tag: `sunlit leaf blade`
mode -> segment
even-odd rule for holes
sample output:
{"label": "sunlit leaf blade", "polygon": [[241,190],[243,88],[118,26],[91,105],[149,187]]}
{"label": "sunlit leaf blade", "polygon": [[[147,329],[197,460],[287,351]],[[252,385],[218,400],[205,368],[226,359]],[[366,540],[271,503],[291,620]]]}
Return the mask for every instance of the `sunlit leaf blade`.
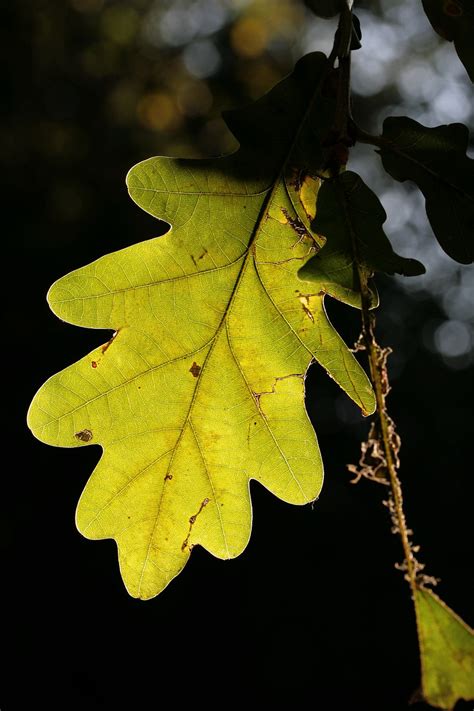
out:
{"label": "sunlit leaf blade", "polygon": [[359,281],[357,263],[365,270],[368,278],[376,271],[382,271],[388,274],[396,273],[412,276],[424,273],[424,266],[416,260],[402,257],[394,252],[383,230],[382,226],[386,219],[386,214],[378,198],[367,186],[357,174],[347,171],[334,178],[324,181],[317,194],[316,216],[312,223],[312,229],[327,239],[325,247],[308,261],[299,271],[300,278],[311,282],[314,291],[327,293],[336,298],[350,301],[356,306],[360,306]]}
{"label": "sunlit leaf blade", "polygon": [[474,700],[474,632],[436,595],[429,589],[416,589],[415,603],[420,649],[422,676],[422,690],[425,700],[431,705],[439,708],[451,710],[459,699]]}
{"label": "sunlit leaf blade", "polygon": [[[251,529],[250,479],[255,479],[287,503],[306,504],[319,495],[323,472],[318,445],[304,407],[304,377],[309,364],[316,359],[366,413],[376,406],[368,378],[326,317],[322,294],[308,296],[302,292],[297,270],[319,246],[298,215],[295,205],[303,212],[307,194],[298,203],[300,188],[293,182],[291,198],[287,187],[295,174],[308,190],[306,171],[319,168],[309,156],[319,156],[318,132],[327,133],[332,115],[318,95],[328,65],[323,54],[311,54],[297,64],[292,75],[251,108],[228,115],[228,122],[242,145],[238,152],[224,158],[198,161],[154,157],[137,165],[128,173],[129,194],[142,208],[173,225],[166,235],[106,256],[60,279],[49,291],[49,304],[64,321],[91,328],[114,329],[116,337],[49,380],[36,395],[29,412],[29,424],[36,436],[49,444],[70,447],[99,443],[105,451],[79,502],[76,524],[85,536],[93,539],[114,538],[118,544],[121,572],[131,595],[147,599],[159,593],[183,568],[194,545],[199,544],[219,558],[235,558],[247,544]],[[311,181],[313,198],[317,181]]]}
{"label": "sunlit leaf blade", "polygon": [[426,211],[433,230],[441,246],[447,254],[460,263],[471,263],[474,259],[474,161],[466,156],[469,138],[468,129],[462,124],[443,125],[433,128],[428,128],[407,117],[390,117],[385,120],[383,126],[383,142],[380,152],[385,170],[398,181],[413,180],[426,198]]}
{"label": "sunlit leaf blade", "polygon": [[425,12],[432,26],[439,35],[449,41],[454,41],[456,51],[470,78],[474,83],[474,3],[470,0],[422,0]]}

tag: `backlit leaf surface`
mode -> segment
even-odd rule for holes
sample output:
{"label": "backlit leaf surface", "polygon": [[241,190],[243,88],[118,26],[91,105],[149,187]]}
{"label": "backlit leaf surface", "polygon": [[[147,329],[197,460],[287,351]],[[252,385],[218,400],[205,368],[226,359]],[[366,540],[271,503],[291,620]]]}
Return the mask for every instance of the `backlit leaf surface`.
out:
{"label": "backlit leaf surface", "polygon": [[474,634],[472,629],[461,619],[436,595],[430,589],[416,589],[415,601],[422,672],[422,688],[423,696],[429,704],[443,709],[452,710],[459,699],[474,700]]}
{"label": "backlit leaf surface", "polygon": [[250,479],[255,479],[287,503],[306,504],[318,496],[324,474],[317,441],[304,407],[304,374],[315,359],[365,412],[374,411],[374,397],[367,376],[329,322],[324,309],[324,293],[307,295],[296,272],[325,242],[309,231],[320,180],[312,177],[320,166],[320,138],[330,127],[333,106],[319,94],[328,67],[325,56],[316,52],[301,60],[289,77],[249,108],[227,114],[226,120],[242,146],[236,153],[219,159],[199,160],[153,158],[136,165],[127,176],[130,194],[140,207],[171,224],[168,234],[103,257],[55,282],[47,296],[52,309],[63,320],[85,327],[115,330],[115,337],[48,381],[37,394],[29,411],[29,424],[36,436],[49,444],[67,447],[101,444],[104,453],[81,497],[77,512],[77,526],[88,539],[115,538],[123,577],[130,595],[147,599],[159,593],[182,569],[196,543],[220,558],[234,558],[247,546],[251,528]]}

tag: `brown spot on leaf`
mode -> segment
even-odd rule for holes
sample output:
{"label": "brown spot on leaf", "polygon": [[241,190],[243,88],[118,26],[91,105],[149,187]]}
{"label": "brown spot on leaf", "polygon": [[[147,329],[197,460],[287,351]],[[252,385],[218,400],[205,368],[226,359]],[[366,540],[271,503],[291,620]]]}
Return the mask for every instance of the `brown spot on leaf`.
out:
{"label": "brown spot on leaf", "polygon": [[300,168],[292,168],[292,174],[289,181],[290,185],[294,187],[295,191],[298,192],[302,185],[303,181],[305,177],[305,171]]}
{"label": "brown spot on leaf", "polygon": [[74,434],[74,437],[80,441],[85,442],[89,442],[93,437],[92,431],[88,429],[84,429]]}
{"label": "brown spot on leaf", "polygon": [[198,258],[198,260],[202,260],[208,253],[208,250],[206,249],[205,248],[203,252]]}
{"label": "brown spot on leaf", "polygon": [[294,218],[291,216],[286,208],[282,208],[282,212],[284,215],[288,224],[289,224],[296,233],[300,239],[304,237],[311,237],[308,232],[306,228],[302,222],[298,217]]}
{"label": "brown spot on leaf", "polygon": [[310,297],[311,295],[304,294],[300,294],[298,298],[302,306],[304,312],[309,319],[314,323],[314,317],[310,309]]}
{"label": "brown spot on leaf", "polygon": [[119,328],[118,330],[114,332],[114,333],[107,343],[103,345],[102,346],[101,348],[102,354],[106,354],[105,353],[111,345],[117,336],[120,330]]}
{"label": "brown spot on leaf", "polygon": [[120,329],[114,332],[114,333],[107,343],[106,343],[102,345],[100,350],[102,355],[96,360],[92,360],[91,363],[92,368],[96,369],[99,365],[103,355],[104,355],[115,339],[118,334]]}
{"label": "brown spot on leaf", "polygon": [[193,377],[198,378],[200,374],[201,370],[201,366],[200,366],[195,362],[194,361],[189,371],[193,376]]}
{"label": "brown spot on leaf", "polygon": [[190,255],[192,261],[195,266],[196,268],[197,266],[197,262],[193,254]]}
{"label": "brown spot on leaf", "polygon": [[168,473],[167,473],[164,478],[164,481],[171,480],[173,479],[173,475]]}

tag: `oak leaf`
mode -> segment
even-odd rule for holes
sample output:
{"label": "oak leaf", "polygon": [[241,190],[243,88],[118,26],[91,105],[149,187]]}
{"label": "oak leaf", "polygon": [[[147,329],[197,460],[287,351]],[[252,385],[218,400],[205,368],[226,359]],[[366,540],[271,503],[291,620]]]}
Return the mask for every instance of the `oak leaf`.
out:
{"label": "oak leaf", "polygon": [[115,538],[123,577],[130,595],[146,599],[155,596],[180,572],[197,543],[221,559],[239,556],[249,540],[252,516],[248,482],[253,478],[289,504],[307,504],[319,495],[324,474],[316,438],[304,407],[305,375],[310,364],[316,360],[367,414],[375,409],[374,397],[368,378],[329,321],[324,308],[324,292],[307,296],[296,272],[325,242],[311,231],[322,157],[321,140],[331,125],[334,104],[321,93],[329,68],[325,56],[316,52],[299,61],[293,73],[253,106],[226,115],[227,123],[241,144],[237,152],[217,159],[193,160],[159,157],[140,162],[128,175],[129,194],[143,209],[172,225],[167,234],[106,256],[58,280],[47,295],[50,306],[62,320],[85,327],[115,330],[112,339],[44,383],[31,405],[28,423],[37,437],[52,445],[68,447],[100,444],[104,452],[81,497],[77,512],[77,527],[89,539]]}

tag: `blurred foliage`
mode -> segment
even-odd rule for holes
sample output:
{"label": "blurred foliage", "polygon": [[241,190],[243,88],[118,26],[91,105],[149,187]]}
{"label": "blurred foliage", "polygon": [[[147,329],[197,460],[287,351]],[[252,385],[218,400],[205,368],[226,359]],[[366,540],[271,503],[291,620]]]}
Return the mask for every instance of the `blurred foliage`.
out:
{"label": "blurred foliage", "polygon": [[[121,225],[131,209],[124,194],[124,175],[138,160],[158,154],[198,157],[225,153],[237,146],[221,117],[221,110],[244,105],[262,94],[290,71],[297,57],[316,49],[328,52],[332,44],[335,20],[316,17],[302,0],[61,0],[19,0],[7,9],[2,32],[8,44],[10,28],[16,33],[15,69],[10,75],[3,116],[5,129],[0,135],[0,151],[12,193],[11,204],[24,213],[16,247],[39,249],[93,245],[105,233],[96,255],[150,235],[131,236],[120,230],[111,231],[107,214],[113,208]],[[356,3],[363,30],[362,49],[353,56],[354,111],[358,122],[367,129],[378,133],[385,116],[405,114],[429,126],[458,121],[469,123],[474,115],[470,83],[452,45],[435,35],[419,3],[407,3],[400,0],[364,0]],[[427,274],[420,278],[398,282],[415,297],[434,296],[461,339],[454,358],[446,347],[444,357],[452,367],[467,367],[474,358],[474,327],[471,310],[455,306],[466,303],[465,287],[472,273],[444,258],[433,242],[416,190],[394,183],[370,157],[372,148],[358,145],[352,153],[350,166],[376,188],[388,215],[386,228],[396,250],[409,243],[416,257],[427,264]],[[431,345],[442,341],[442,332],[434,331],[425,337]],[[98,174],[94,160],[100,155],[104,166]],[[446,281],[453,285],[447,297]]]}
{"label": "blurred foliage", "polygon": [[[6,126],[0,137],[0,150],[13,196],[21,196],[18,207],[28,202],[30,209],[21,238],[24,247],[52,247],[87,239],[88,226],[98,219],[104,192],[114,191],[118,174],[123,181],[127,169],[139,159],[157,153],[193,156],[224,153],[236,145],[220,116],[222,109],[244,104],[266,90],[291,69],[293,62],[292,46],[305,18],[302,5],[290,1],[245,3],[234,0],[159,1],[145,0],[110,1],[96,0],[72,0],[68,2],[19,0],[10,10],[3,29],[7,41],[9,25],[19,34],[15,71],[10,75],[4,119]],[[93,159],[99,152],[108,160],[98,176]],[[31,177],[25,185],[25,170]]]}

